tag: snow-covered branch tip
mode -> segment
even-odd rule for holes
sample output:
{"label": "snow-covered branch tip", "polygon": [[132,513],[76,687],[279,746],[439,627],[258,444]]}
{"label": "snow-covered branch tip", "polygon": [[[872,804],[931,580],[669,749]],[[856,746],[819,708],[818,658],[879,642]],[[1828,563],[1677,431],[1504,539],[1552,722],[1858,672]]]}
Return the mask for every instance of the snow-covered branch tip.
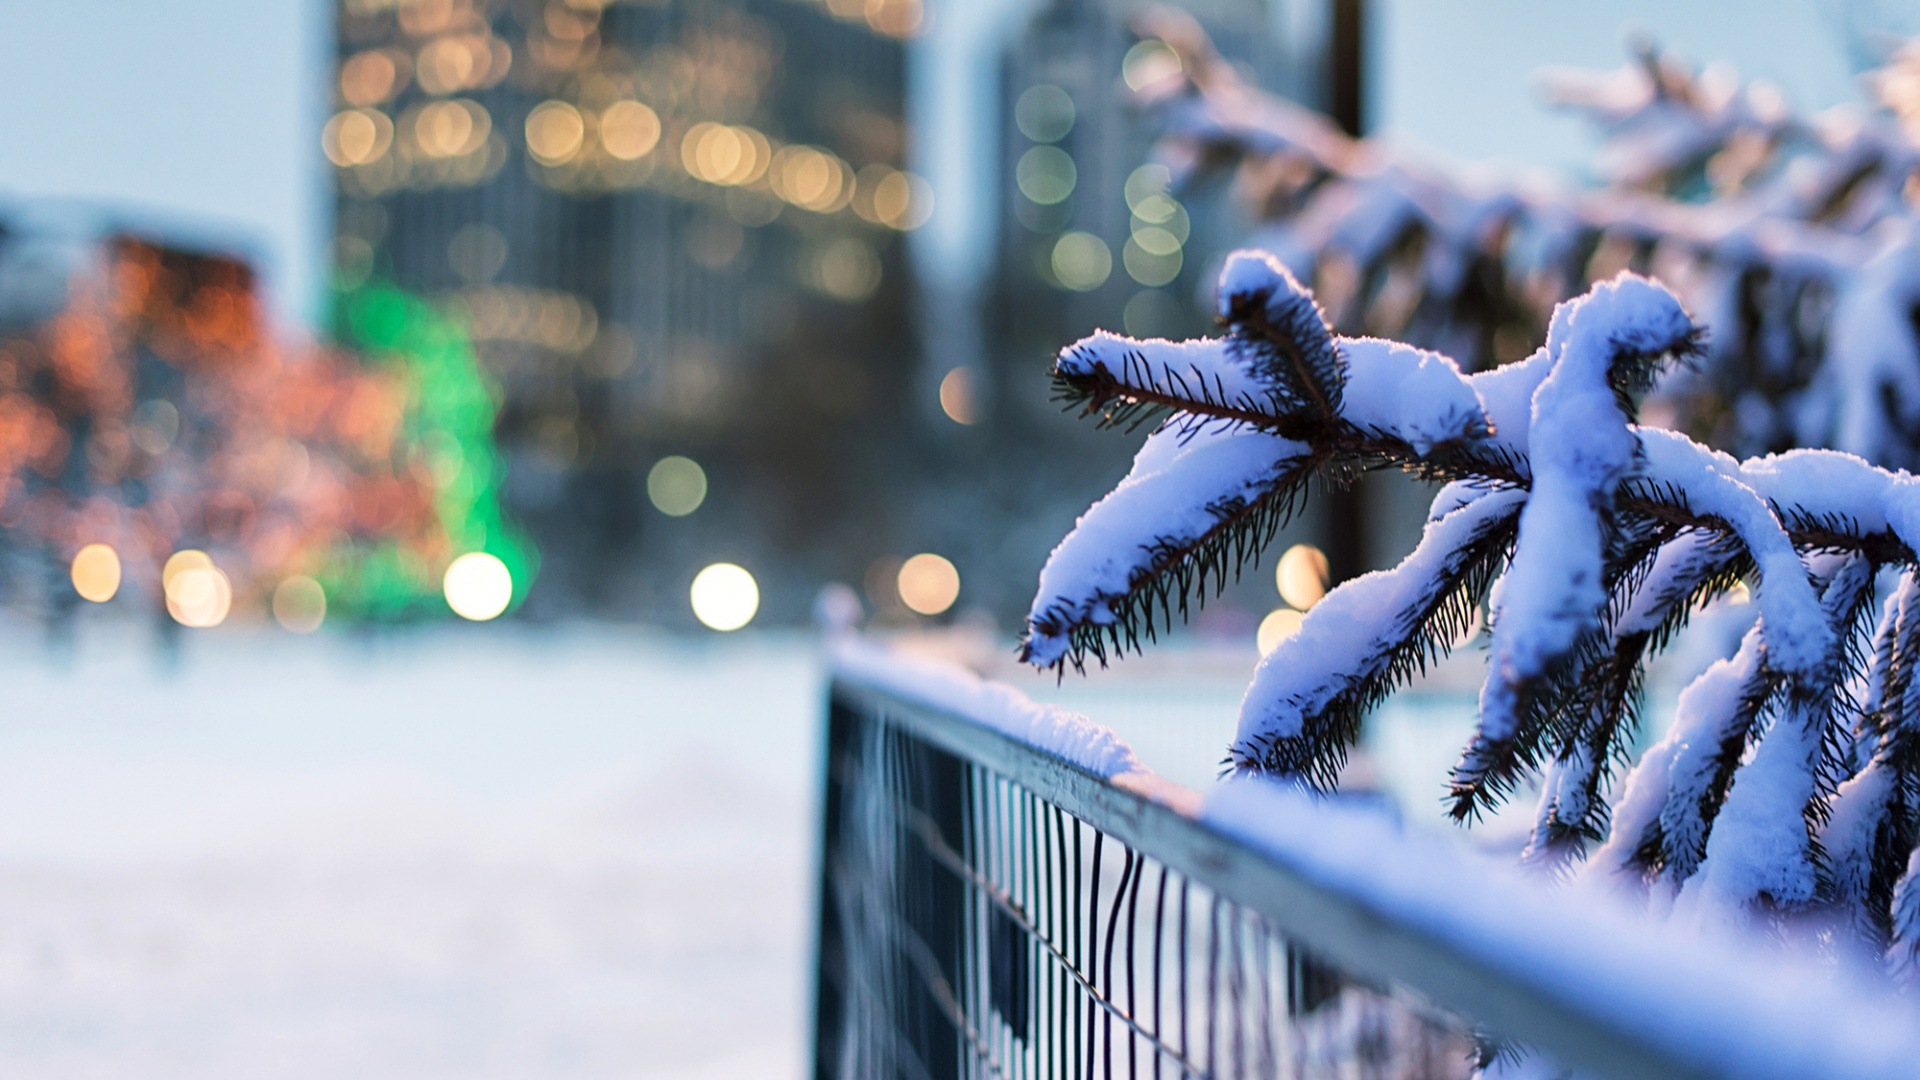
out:
{"label": "snow-covered branch tip", "polygon": [[[1137,648],[1260,556],[1316,477],[1340,482],[1361,470],[1394,466],[1442,482],[1420,543],[1398,566],[1339,584],[1257,668],[1230,752],[1234,767],[1332,790],[1367,711],[1457,644],[1485,606],[1492,636],[1478,725],[1454,772],[1449,795],[1456,818],[1471,821],[1541,773],[1543,793],[1530,859],[1567,870],[1595,851],[1585,871],[1628,882],[1689,912],[1787,915],[1838,904],[1879,948],[1920,949],[1920,889],[1908,867],[1920,830],[1920,622],[1910,582],[1920,528],[1920,482],[1840,452],[1805,450],[1739,462],[1674,432],[1639,425],[1636,399],[1665,367],[1698,354],[1704,332],[1663,284],[1625,272],[1557,308],[1544,347],[1525,360],[1469,376],[1438,352],[1331,333],[1310,293],[1269,255],[1241,251],[1227,261],[1221,289],[1222,337],[1171,343],[1098,334],[1062,351],[1055,384],[1098,419],[1161,415],[1126,479],[1085,513],[1043,568],[1022,651],[1028,663],[1061,669]],[[1737,656],[1714,666],[1683,694],[1674,733],[1618,784],[1639,727],[1641,672],[1698,609],[1744,583],[1759,617]],[[1882,569],[1909,575],[1885,605],[1873,600]]]}

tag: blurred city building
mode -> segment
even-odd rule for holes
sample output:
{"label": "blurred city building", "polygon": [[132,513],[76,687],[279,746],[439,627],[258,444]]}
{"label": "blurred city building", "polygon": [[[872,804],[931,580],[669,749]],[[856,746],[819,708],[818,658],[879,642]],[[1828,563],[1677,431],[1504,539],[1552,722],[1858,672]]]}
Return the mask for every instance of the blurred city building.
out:
{"label": "blurred city building", "polygon": [[922,452],[904,418],[915,372],[914,286],[901,235],[924,219],[931,195],[906,167],[905,42],[924,18],[918,0],[715,0],[637,3],[583,0],[342,0],[326,152],[336,171],[336,266],[342,288],[383,280],[424,296],[467,331],[505,396],[498,434],[507,460],[507,503],[538,539],[545,563],[534,611],[592,610],[669,622],[688,619],[687,587],[699,568],[717,561],[740,563],[760,579],[770,619],[800,619],[819,581],[857,579],[894,529],[893,510]]}
{"label": "blurred city building", "polygon": [[1006,586],[997,607],[1022,611],[1036,571],[1063,528],[1123,472],[1138,442],[1062,416],[1047,384],[1050,362],[1062,347],[1099,328],[1145,336],[1186,337],[1209,331],[1208,286],[1222,256],[1246,237],[1250,225],[1232,201],[1172,187],[1173,171],[1154,157],[1158,120],[1144,103],[1157,84],[1179,75],[1179,57],[1147,30],[1169,20],[1194,20],[1220,43],[1228,58],[1263,87],[1318,105],[1326,98],[1329,5],[1265,0],[1200,0],[1155,6],[1116,0],[1045,0],[1004,47],[996,111],[996,257],[982,300],[982,350],[978,360],[948,379],[969,384],[982,436],[979,467],[993,476],[990,514],[1013,527],[980,539],[970,562],[993,565]]}
{"label": "blurred city building", "polygon": [[[45,213],[25,206],[0,221],[0,596],[13,611],[44,619],[59,634],[83,600],[148,608],[169,641],[179,627],[274,619],[290,630],[312,631],[328,614],[390,621],[440,613],[441,574],[463,552],[496,551],[526,580],[531,558],[501,521],[490,489],[492,402],[462,338],[443,334],[437,354],[419,340],[386,340],[377,355],[281,337],[266,323],[252,265],[222,245],[199,244],[120,223],[102,214]],[[457,417],[435,404],[463,402],[469,406]],[[437,374],[432,396],[419,390]]]}

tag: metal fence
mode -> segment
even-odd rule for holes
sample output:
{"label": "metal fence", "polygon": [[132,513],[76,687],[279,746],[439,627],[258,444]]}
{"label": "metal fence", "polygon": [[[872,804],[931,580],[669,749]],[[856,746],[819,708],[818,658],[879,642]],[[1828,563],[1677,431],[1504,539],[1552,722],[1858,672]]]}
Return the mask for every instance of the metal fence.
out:
{"label": "metal fence", "polygon": [[1138,826],[1130,794],[1050,765],[1043,755],[1011,743],[999,748],[1053,774],[1047,796],[927,732],[924,713],[842,686],[832,701],[815,1074],[821,1077],[1321,1077],[1435,1080],[1469,1075],[1474,1042],[1463,1025],[1419,1003],[1348,979],[1277,933],[1261,915],[1211,889],[1199,860],[1127,842]]}
{"label": "metal fence", "polygon": [[1547,991],[1537,981],[1308,873],[1200,819],[1192,802],[1109,782],[958,712],[842,670],[831,685],[823,813],[814,1069],[816,1077],[942,1079],[951,1077],[1200,1078],[1260,1077],[1425,1080],[1472,1076],[1487,1045],[1463,1016],[1539,1047],[1593,1075],[1626,1078],[1907,1075],[1906,1069],[1799,1069],[1792,1062],[1828,1058],[1770,1054],[1764,1040],[1806,1034],[1763,1030],[1756,1037],[1716,1019],[1725,999],[1702,1010],[1726,1038],[1746,1040],[1741,1058],[1672,1052],[1672,1041]]}

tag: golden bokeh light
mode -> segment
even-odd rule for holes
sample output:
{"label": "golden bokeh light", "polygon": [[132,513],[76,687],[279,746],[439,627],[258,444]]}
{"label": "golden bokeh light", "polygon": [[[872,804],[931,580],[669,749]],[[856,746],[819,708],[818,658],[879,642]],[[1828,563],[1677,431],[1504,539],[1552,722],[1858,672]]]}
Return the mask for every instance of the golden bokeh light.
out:
{"label": "golden bokeh light", "polygon": [[119,557],[112,547],[103,543],[93,543],[82,547],[71,562],[70,574],[75,591],[85,599],[97,603],[105,603],[116,594],[122,578],[122,569]]}
{"label": "golden bokeh light", "polygon": [[[167,567],[174,571],[169,574],[163,571],[163,585],[168,613],[180,624],[193,628],[210,628],[220,625],[231,611],[232,589],[227,575],[216,567],[200,552],[181,552],[170,558]],[[183,560],[180,556],[200,556]],[[175,569],[175,560],[181,560],[179,567]]]}
{"label": "golden bokeh light", "polygon": [[1327,557],[1321,550],[1311,544],[1295,544],[1284,553],[1276,568],[1276,581],[1280,595],[1286,603],[1302,611],[1308,610],[1325,596],[1330,584],[1330,569]]}
{"label": "golden bokeh light", "polygon": [[939,399],[943,412],[954,422],[964,425],[971,425],[978,422],[975,382],[975,372],[971,367],[962,365],[949,371],[939,384]]}
{"label": "golden bokeh light", "polygon": [[498,557],[484,552],[469,552],[458,557],[450,564],[443,578],[443,593],[451,609],[463,618],[473,621],[491,620],[504,612],[512,599],[513,585],[510,571]]}
{"label": "golden bokeh light", "polygon": [[925,11],[922,0],[866,0],[864,13],[865,19],[870,28],[878,33],[898,38],[911,37],[921,29],[925,21]]}
{"label": "golden bokeh light", "polygon": [[442,95],[495,83],[504,75],[511,60],[511,51],[504,44],[481,34],[460,34],[437,38],[422,48],[417,57],[417,77],[422,89],[431,94]]}
{"label": "golden bokeh light", "polygon": [[656,463],[649,471],[646,482],[648,497],[657,510],[669,516],[680,517],[693,513],[703,503],[708,491],[708,482],[704,471],[694,460],[681,456],[668,456]]}
{"label": "golden bokeh light", "polygon": [[960,578],[957,570],[950,561],[937,554],[923,553],[907,559],[900,568],[897,579],[897,587],[901,601],[910,609],[922,615],[937,615],[951,608],[960,592]]}
{"label": "golden bokeh light", "polygon": [[773,157],[772,149],[764,136],[754,129],[704,122],[692,126],[681,140],[682,163],[690,175],[710,183],[727,186],[736,186],[751,183],[765,174]]}
{"label": "golden bokeh light", "polygon": [[393,123],[382,113],[369,109],[354,109],[338,113],[327,122],[322,132],[322,148],[331,162],[341,168],[368,164],[382,158],[391,146],[393,134]]}
{"label": "golden bokeh light", "polygon": [[690,602],[696,618],[705,626],[723,632],[736,630],[748,624],[757,612],[760,592],[752,575],[742,567],[727,562],[706,566],[694,579],[690,591]]}
{"label": "golden bokeh light", "polygon": [[175,577],[186,570],[195,569],[211,569],[213,564],[209,556],[203,551],[192,549],[186,549],[172,553],[163,565],[162,576],[163,591],[171,586]]}
{"label": "golden bokeh light", "polygon": [[850,201],[853,187],[851,169],[835,155],[812,147],[795,145],[785,147],[773,156],[769,177],[775,193],[787,201],[801,207],[823,213],[836,211]]}
{"label": "golden bokeh light", "polygon": [[491,116],[479,104],[467,100],[451,100],[426,104],[411,115],[409,126],[414,143],[428,157],[445,158],[470,154],[484,145],[491,130]]}
{"label": "golden bokeh light", "polygon": [[297,634],[312,633],[322,625],[326,612],[326,599],[323,587],[312,577],[297,575],[283,580],[274,590],[271,605],[274,618],[284,629]]}
{"label": "golden bokeh light", "polygon": [[1259,651],[1262,656],[1269,654],[1282,642],[1298,631],[1304,618],[1301,612],[1288,608],[1281,608],[1270,613],[1259,625],[1256,636]]}
{"label": "golden bokeh light", "polygon": [[599,137],[608,154],[617,159],[625,161],[637,160],[652,151],[659,141],[661,134],[661,124],[658,116],[652,108],[638,101],[626,100],[616,102],[603,111],[600,117]]}
{"label": "golden bokeh light", "polygon": [[924,179],[904,171],[891,171],[876,184],[873,197],[874,218],[896,229],[909,230],[920,227],[931,216],[933,203],[931,187]]}
{"label": "golden bokeh light", "polygon": [[560,165],[573,158],[582,147],[586,131],[583,117],[575,107],[565,102],[550,100],[542,103],[531,111],[524,127],[528,150],[538,163],[550,166]]}
{"label": "golden bokeh light", "polygon": [[340,70],[340,88],[342,97],[350,104],[357,106],[375,105],[389,98],[399,89],[400,71],[393,56],[383,51],[369,51],[355,55],[343,63]]}

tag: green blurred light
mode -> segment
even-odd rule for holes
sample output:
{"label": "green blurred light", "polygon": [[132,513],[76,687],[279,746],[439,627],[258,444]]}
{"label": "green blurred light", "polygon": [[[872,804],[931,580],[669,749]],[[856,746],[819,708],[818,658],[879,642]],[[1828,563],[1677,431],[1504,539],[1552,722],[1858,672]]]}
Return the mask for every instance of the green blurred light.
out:
{"label": "green blurred light", "polygon": [[[509,610],[520,605],[539,570],[539,556],[534,544],[504,518],[498,485],[504,474],[492,436],[499,405],[499,391],[477,360],[464,328],[423,301],[384,282],[372,281],[333,291],[332,321],[338,341],[363,353],[369,366],[392,365],[404,376],[408,410],[392,454],[397,465],[417,459],[432,463],[436,513],[455,555],[481,550],[499,558],[513,575],[514,593]],[[438,576],[391,540],[368,543],[340,542],[329,555],[321,579],[333,613],[383,622],[447,614]]]}

